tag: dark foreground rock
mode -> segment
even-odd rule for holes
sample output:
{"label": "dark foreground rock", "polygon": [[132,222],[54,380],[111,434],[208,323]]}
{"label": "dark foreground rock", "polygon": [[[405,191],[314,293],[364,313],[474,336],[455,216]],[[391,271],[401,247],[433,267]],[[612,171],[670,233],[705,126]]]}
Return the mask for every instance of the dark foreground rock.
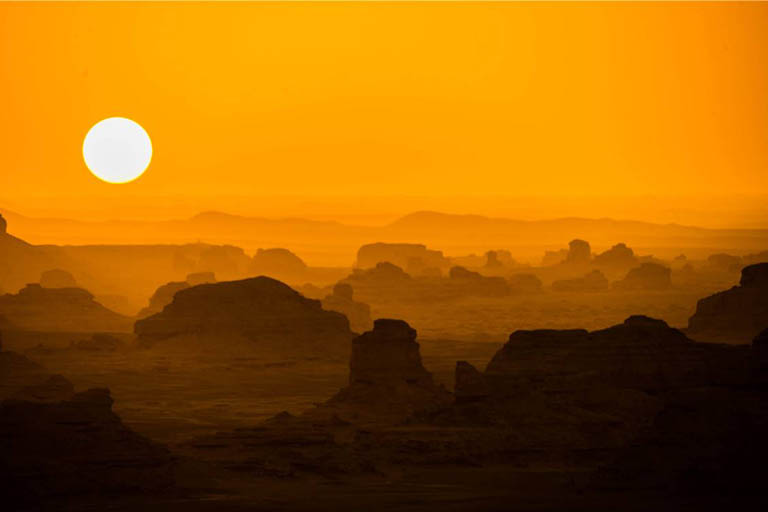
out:
{"label": "dark foreground rock", "polygon": [[382,320],[353,342],[349,384],[328,401],[297,416],[283,413],[254,427],[197,439],[182,448],[187,454],[206,458],[218,467],[249,475],[292,477],[319,475],[338,478],[411,473],[422,468],[440,468],[441,474],[470,475],[474,468],[504,467],[511,472],[578,474],[581,481],[572,483],[574,494],[598,500],[579,509],[624,509],[627,503],[650,492],[662,503],[685,503],[706,495],[746,503],[762,491],[760,462],[768,456],[762,433],[768,425],[768,409],[761,377],[768,366],[763,337],[751,347],[696,343],[662,321],[637,315],[616,326],[599,331],[573,330],[516,331],[482,371],[465,362],[457,362],[455,391],[452,395],[436,384],[421,361],[415,332],[404,321]]}
{"label": "dark foreground rock", "polygon": [[717,341],[737,343],[748,343],[759,333],[768,327],[768,263],[761,263],[742,268],[740,284],[729,289],[699,300],[695,313],[689,320],[687,332],[692,337],[706,341]]}
{"label": "dark foreground rock", "polygon": [[14,510],[14,503],[33,503],[38,500],[59,496],[64,498],[78,495],[120,493],[138,494],[166,489],[174,483],[171,474],[172,458],[167,450],[129,430],[112,411],[112,399],[107,389],[92,389],[74,395],[68,400],[47,402],[11,399],[0,402],[0,481],[0,495]]}

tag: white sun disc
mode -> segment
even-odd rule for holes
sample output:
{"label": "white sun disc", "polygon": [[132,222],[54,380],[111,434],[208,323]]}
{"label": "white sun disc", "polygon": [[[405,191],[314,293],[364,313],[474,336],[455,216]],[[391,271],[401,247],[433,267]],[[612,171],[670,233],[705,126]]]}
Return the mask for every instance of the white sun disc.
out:
{"label": "white sun disc", "polygon": [[83,155],[86,165],[92,174],[104,181],[111,183],[126,183],[134,180],[143,174],[151,161],[152,153],[152,145],[148,134],[139,124],[129,119],[121,117],[111,117],[103,120],[95,124],[86,134],[83,144]]}

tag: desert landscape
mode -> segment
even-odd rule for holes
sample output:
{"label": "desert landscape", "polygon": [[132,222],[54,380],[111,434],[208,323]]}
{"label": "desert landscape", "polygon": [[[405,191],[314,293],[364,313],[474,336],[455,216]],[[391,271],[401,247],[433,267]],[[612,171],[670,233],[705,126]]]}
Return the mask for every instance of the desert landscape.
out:
{"label": "desert landscape", "polygon": [[768,506],[765,484],[768,437],[768,99],[768,4],[462,2],[0,3],[0,89],[7,100],[0,122],[0,511],[597,511],[762,510]]}

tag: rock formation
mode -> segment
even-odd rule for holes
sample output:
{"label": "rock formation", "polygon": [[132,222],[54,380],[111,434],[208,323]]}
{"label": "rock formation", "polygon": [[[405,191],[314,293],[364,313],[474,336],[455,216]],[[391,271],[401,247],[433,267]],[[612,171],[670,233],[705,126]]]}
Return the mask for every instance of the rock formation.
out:
{"label": "rock formation", "polygon": [[494,268],[498,268],[503,266],[502,262],[499,259],[497,251],[486,251],[486,261],[484,265],[487,268],[493,269]]}
{"label": "rock formation", "polygon": [[568,249],[561,249],[556,251],[546,251],[542,259],[541,265],[546,267],[547,266],[551,266],[558,265],[564,262],[568,255]]}
{"label": "rock formation", "polygon": [[136,322],[134,330],[141,344],[150,345],[176,338],[190,342],[194,339],[209,349],[223,348],[237,340],[254,349],[272,348],[294,356],[345,353],[353,336],[345,315],[322,309],[320,301],[306,298],[283,283],[266,276],[242,280],[200,285],[179,291],[161,312]]}
{"label": "rock formation", "polygon": [[53,269],[42,272],[40,279],[40,285],[44,288],[76,288],[78,285],[71,273],[65,270],[59,269]]}
{"label": "rock formation", "polygon": [[109,310],[97,302],[89,292],[80,288],[44,288],[37,284],[29,284],[17,294],[0,296],[0,315],[5,316],[13,325],[22,330],[81,332],[95,331],[110,332],[125,332],[130,330],[131,319]]}
{"label": "rock formation", "polygon": [[569,244],[569,249],[565,261],[566,264],[579,265],[586,265],[590,263],[591,259],[591,248],[589,242],[578,239],[573,239]]}
{"label": "rock formation", "polygon": [[671,270],[667,267],[654,263],[643,263],[638,267],[631,269],[623,279],[613,284],[616,289],[627,290],[663,290],[668,289],[671,285]]}
{"label": "rock formation", "polygon": [[353,339],[350,366],[349,385],[341,390],[328,402],[329,406],[341,409],[340,416],[351,421],[359,415],[370,415],[378,422],[397,422],[418,411],[443,405],[451,401],[450,394],[441,386],[434,383],[432,376],[422,365],[416,331],[402,320],[379,319],[374,322],[374,329]]}
{"label": "rock formation", "polygon": [[149,305],[141,310],[138,314],[138,318],[145,318],[161,311],[167,305],[172,302],[174,296],[178,291],[201,284],[215,283],[216,280],[214,272],[189,273],[185,281],[173,282],[166,283],[158,288],[149,300]]}
{"label": "rock formation", "polygon": [[4,217],[0,213],[0,235],[6,234],[7,232],[7,222]]}
{"label": "rock formation", "polygon": [[759,333],[768,327],[768,262],[748,266],[742,269],[740,284],[728,290],[717,293],[698,301],[695,314],[689,319],[687,332],[691,336],[699,340],[748,343]]}
{"label": "rock formation", "polygon": [[[119,417],[112,412],[112,400],[107,389],[91,389],[60,400],[8,399],[0,402],[0,465],[4,475],[0,482],[0,494],[5,505],[35,507],[43,500],[55,497],[60,501],[68,496],[90,494],[97,495],[126,493],[136,494],[166,489],[173,484],[171,469],[173,460],[166,449],[138,435],[123,425]],[[58,378],[58,386],[64,384]]]}
{"label": "rock formation", "polygon": [[141,310],[138,314],[138,318],[145,318],[162,311],[164,307],[172,302],[173,298],[178,291],[191,287],[187,281],[180,281],[178,282],[170,282],[160,286],[149,299],[149,305]]}
{"label": "rock formation", "polygon": [[610,284],[607,278],[598,270],[594,270],[580,278],[557,280],[552,283],[552,290],[559,292],[596,292],[605,291],[610,288]]}
{"label": "rock formation", "polygon": [[670,327],[663,321],[641,316],[631,316],[621,324],[602,330],[590,332],[583,330],[549,330],[517,331],[510,335],[509,340],[488,364],[485,375],[496,389],[506,393],[532,386],[542,386],[574,390],[585,387],[604,386],[654,392],[689,386],[711,385],[732,379],[744,378],[744,372],[737,366],[745,364],[745,352],[737,347],[697,343],[689,339],[680,331]]}
{"label": "rock formation", "polygon": [[370,313],[370,308],[367,304],[360,302],[354,301],[354,291],[351,285],[347,283],[337,283],[333,289],[333,293],[325,297],[322,301],[323,308],[330,311],[335,311],[344,314],[350,322],[350,328],[355,332],[361,333],[367,331],[372,327],[372,323]]}
{"label": "rock formation", "polygon": [[460,266],[453,266],[449,272],[449,276],[452,283],[462,288],[458,292],[459,295],[473,296],[504,296],[510,294],[509,286],[506,280],[500,277],[486,277],[477,272],[472,271]]}
{"label": "rock formation", "polygon": [[507,277],[507,281],[510,288],[510,292],[515,293],[537,293],[541,291],[543,285],[541,280],[535,274],[522,273],[518,274],[514,274]]}
{"label": "rock formation", "polygon": [[45,387],[54,376],[42,366],[21,355],[14,352],[4,351],[0,351],[0,400],[26,395],[31,390]]}
{"label": "rock formation", "polygon": [[611,269],[619,271],[625,271],[637,265],[638,260],[634,253],[634,251],[623,243],[619,243],[602,253],[595,256],[593,263],[597,266],[606,269]]}
{"label": "rock formation", "polygon": [[199,272],[191,273],[187,275],[186,282],[191,286],[196,286],[202,284],[215,283],[217,280],[214,272],[207,271],[209,272]]}
{"label": "rock formation", "polygon": [[258,249],[257,253],[253,256],[251,265],[248,272],[252,275],[262,275],[289,282],[300,281],[304,280],[307,272],[307,266],[303,260],[287,249],[281,248],[272,248],[268,249]]}
{"label": "rock formation", "polygon": [[737,272],[741,269],[742,262],[740,257],[724,253],[719,253],[710,255],[707,260],[709,266],[714,269],[721,271],[732,272]]}
{"label": "rock formation", "polygon": [[364,270],[356,269],[348,279],[355,281],[367,281],[387,283],[395,281],[408,280],[412,278],[400,267],[388,262],[379,262],[372,268]]}
{"label": "rock formation", "polygon": [[108,334],[96,333],[91,336],[91,338],[77,341],[72,343],[72,348],[79,350],[89,351],[112,352],[125,348],[125,343],[116,337]]}
{"label": "rock formation", "polygon": [[441,251],[427,249],[425,245],[419,244],[413,244],[375,243],[361,246],[357,254],[356,266],[363,269],[373,267],[382,262],[389,262],[402,268],[408,268],[410,262],[415,259],[420,260],[423,268],[433,267],[440,268],[444,268],[448,266],[448,261]]}

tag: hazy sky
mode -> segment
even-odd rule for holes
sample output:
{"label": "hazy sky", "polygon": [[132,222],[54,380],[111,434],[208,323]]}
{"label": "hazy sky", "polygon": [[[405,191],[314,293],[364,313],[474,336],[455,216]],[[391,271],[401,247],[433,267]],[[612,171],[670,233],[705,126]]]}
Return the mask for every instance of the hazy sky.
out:
{"label": "hazy sky", "polygon": [[[69,211],[74,197],[82,208],[126,216],[162,197],[176,197],[180,205],[228,210],[228,196],[282,196],[337,197],[353,211],[357,197],[417,196],[465,198],[463,208],[484,213],[484,196],[597,197],[589,203],[598,211],[601,196],[768,194],[768,4],[388,4],[25,4],[0,4],[0,199],[22,207]],[[142,178],[125,186],[100,182],[87,171],[81,156],[82,137],[95,122],[110,116],[127,116],[145,127],[154,144],[153,163]]]}

